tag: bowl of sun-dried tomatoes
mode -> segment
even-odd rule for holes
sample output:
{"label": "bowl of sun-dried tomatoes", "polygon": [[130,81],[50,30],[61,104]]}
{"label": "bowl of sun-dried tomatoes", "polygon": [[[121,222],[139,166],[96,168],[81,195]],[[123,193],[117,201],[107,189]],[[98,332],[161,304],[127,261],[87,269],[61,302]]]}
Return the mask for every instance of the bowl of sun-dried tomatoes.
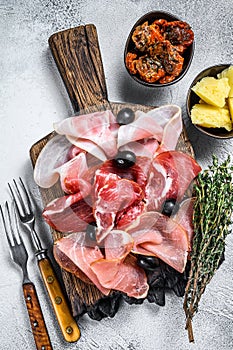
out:
{"label": "bowl of sun-dried tomatoes", "polygon": [[166,12],[160,11],[153,11],[142,16],[134,25],[129,35],[125,46],[124,59],[125,65],[128,72],[133,79],[142,84],[151,87],[161,87],[170,85],[175,83],[183,78],[190,66],[194,52],[194,33],[189,24],[175,16]]}

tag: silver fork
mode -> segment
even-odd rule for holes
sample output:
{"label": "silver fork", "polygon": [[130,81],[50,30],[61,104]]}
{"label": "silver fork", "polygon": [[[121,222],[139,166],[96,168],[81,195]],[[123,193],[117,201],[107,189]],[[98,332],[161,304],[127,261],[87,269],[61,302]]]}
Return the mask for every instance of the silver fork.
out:
{"label": "silver fork", "polygon": [[35,216],[32,209],[32,203],[30,197],[26,188],[21,178],[19,178],[19,182],[22,190],[22,192],[24,195],[24,199],[14,178],[13,181],[14,187],[12,186],[8,183],[9,188],[12,196],[15,203],[18,214],[21,221],[30,231],[33,242],[36,249],[36,255],[41,254],[43,258],[43,253],[46,254],[46,250],[42,248],[41,242],[35,230]]}
{"label": "silver fork", "polygon": [[37,258],[40,271],[45,285],[59,325],[66,342],[76,342],[80,337],[80,331],[76,322],[71,313],[69,306],[62,289],[51,262],[47,254],[47,250],[43,249],[38,235],[35,229],[35,217],[32,206],[32,202],[23,180],[19,177],[19,186],[15,180],[13,180],[13,185],[8,184],[12,196],[15,203],[19,218],[22,224],[26,226],[29,230],[36,250],[35,254]]}
{"label": "silver fork", "polygon": [[10,213],[9,206],[6,201],[5,208],[5,215],[1,206],[0,207],[0,211],[5,232],[9,246],[11,254],[12,260],[22,269],[23,273],[23,291],[28,313],[36,347],[39,350],[48,350],[52,349],[52,347],[46,326],[40,305],[35,286],[30,280],[28,276],[27,268],[28,254],[20,234],[17,223],[16,213],[14,206],[12,209],[12,213]]}

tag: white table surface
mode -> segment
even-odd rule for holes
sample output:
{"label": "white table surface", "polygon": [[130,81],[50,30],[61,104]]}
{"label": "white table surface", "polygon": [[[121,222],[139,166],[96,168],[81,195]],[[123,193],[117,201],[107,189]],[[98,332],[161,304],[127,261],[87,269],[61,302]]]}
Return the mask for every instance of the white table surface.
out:
{"label": "white table surface", "polygon": [[[213,152],[223,159],[233,151],[233,140],[218,141],[202,135],[193,128],[188,121],[185,108],[185,100],[189,85],[198,72],[211,65],[221,63],[232,63],[233,47],[233,0],[175,0],[130,0],[115,1],[101,0],[0,0],[0,152],[1,156],[0,189],[0,203],[3,204],[9,197],[7,182],[22,175],[41,206],[39,193],[33,181],[33,173],[29,155],[30,146],[52,131],[53,122],[62,120],[72,115],[72,108],[48,47],[47,39],[55,32],[82,24],[94,23],[97,28],[108,90],[108,100],[156,105],[171,103],[181,105],[183,112],[183,116],[198,162],[204,167],[210,164]],[[184,350],[229,350],[233,348],[233,235],[227,238],[226,259],[207,288],[193,322],[195,343],[189,345],[187,334],[184,328],[185,319],[182,307],[183,300],[171,293],[166,296],[166,307],[161,307],[146,302],[141,306],[132,306],[124,304],[113,319],[105,319],[100,322],[94,321],[85,315],[79,322],[82,334],[78,343],[69,344],[64,341],[55,319],[39,274],[28,238],[24,237],[30,251],[29,268],[30,276],[36,285],[54,350],[70,349],[91,350],[171,350],[175,349]],[[193,62],[187,74],[180,82],[173,86],[156,90],[140,86],[129,77],[123,65],[123,51],[128,32],[139,17],[152,10],[164,10],[175,14],[190,24],[194,30],[196,46]],[[35,348],[21,290],[21,275],[10,259],[8,249],[1,225],[0,239],[0,350],[31,350]],[[51,249],[51,239],[48,227],[40,219],[37,226],[42,232],[44,245]]]}

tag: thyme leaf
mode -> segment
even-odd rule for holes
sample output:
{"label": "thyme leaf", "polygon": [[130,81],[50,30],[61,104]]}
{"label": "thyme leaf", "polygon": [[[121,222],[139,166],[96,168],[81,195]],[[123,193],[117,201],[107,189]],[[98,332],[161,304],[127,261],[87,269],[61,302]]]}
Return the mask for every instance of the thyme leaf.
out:
{"label": "thyme leaf", "polygon": [[192,244],[191,261],[191,265],[188,282],[186,287],[183,307],[186,315],[186,328],[188,331],[190,342],[194,341],[192,326],[192,321],[193,317],[197,311],[201,297],[205,290],[206,286],[210,281],[221,263],[225,249],[225,241],[227,236],[230,232],[230,227],[232,223],[233,203],[233,199],[232,195],[233,191],[233,166],[230,165],[230,155],[226,160],[220,164],[217,157],[213,155],[213,164],[199,174],[196,182],[194,186],[194,194],[195,200],[194,204],[193,217],[194,234]]}

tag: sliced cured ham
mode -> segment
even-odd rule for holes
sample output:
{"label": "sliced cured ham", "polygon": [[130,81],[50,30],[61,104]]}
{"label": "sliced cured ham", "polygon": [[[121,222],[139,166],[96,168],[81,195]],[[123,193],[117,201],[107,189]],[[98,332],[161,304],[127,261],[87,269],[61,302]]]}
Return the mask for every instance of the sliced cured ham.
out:
{"label": "sliced cured ham", "polygon": [[111,160],[104,162],[100,168],[100,172],[103,174],[107,174],[109,173],[116,174],[118,177],[130,180],[136,182],[140,187],[144,188],[146,184],[148,175],[147,172],[149,168],[150,164],[150,160],[148,158],[144,157],[137,157],[137,163],[132,166],[126,169],[120,168],[114,165],[114,162]]}
{"label": "sliced cured ham", "polygon": [[164,151],[168,151],[175,150],[179,138],[183,128],[182,120],[181,111],[178,111],[167,123],[164,128],[162,140],[160,146],[156,151],[158,153]]}
{"label": "sliced cured ham", "polygon": [[109,158],[113,158],[117,152],[116,130],[118,127],[115,117],[111,111],[107,110],[107,111],[96,112],[84,115],[81,115],[68,118],[58,123],[54,123],[54,128],[57,133],[63,135],[71,136],[75,138],[88,140],[94,143],[102,149]]}
{"label": "sliced cured ham", "polygon": [[73,136],[67,135],[66,137],[69,142],[75,146],[84,150],[90,154],[91,154],[102,161],[108,160],[107,159],[107,157],[105,153],[102,148],[97,145],[93,142],[89,140],[78,138]]}
{"label": "sliced cured ham", "polygon": [[44,209],[42,215],[46,222],[53,228],[61,232],[68,233],[73,232],[77,232],[85,230],[88,224],[95,221],[89,197],[83,199],[80,192],[75,194],[64,196],[56,199],[50,202]]}
{"label": "sliced cured ham", "polygon": [[146,157],[150,159],[153,157],[156,151],[159,147],[159,144],[157,140],[153,138],[149,138],[147,139],[139,140],[135,142],[131,142],[126,144],[126,145],[120,147],[119,150],[120,151],[130,151],[134,153],[138,158],[138,156],[142,157]]}
{"label": "sliced cured ham", "polygon": [[68,152],[68,160],[69,160],[75,157],[79,154],[82,153],[86,153],[83,149],[78,147],[79,146],[72,145],[71,146]]}
{"label": "sliced cured ham", "polygon": [[37,159],[34,170],[34,180],[40,187],[44,188],[48,188],[54,185],[58,181],[59,177],[59,170],[60,166],[67,162],[69,159],[69,152],[71,145],[65,137],[60,135],[56,135],[48,141],[40,153]]}
{"label": "sliced cured ham", "polygon": [[172,219],[157,212],[147,212],[138,217],[134,223],[125,230],[131,235],[134,240],[134,244],[133,251],[139,253],[146,255],[155,255],[173,268],[182,273],[185,269],[189,247],[189,243],[187,233],[184,228]]}
{"label": "sliced cured ham", "polygon": [[147,207],[148,211],[155,210],[161,210],[162,203],[167,199],[174,199],[178,201],[182,200],[183,196],[190,185],[192,181],[198,174],[201,170],[201,168],[194,159],[190,156],[184,153],[177,151],[169,151],[160,153],[156,156],[151,164],[150,174],[148,182],[146,188],[146,193]]}
{"label": "sliced cured ham", "polygon": [[118,134],[118,148],[128,143],[152,137],[161,143],[166,150],[173,149],[176,144],[182,130],[182,123],[181,110],[179,106],[173,105],[166,105],[154,109],[146,113],[139,111],[136,112],[135,121],[127,125],[123,125],[119,127]]}
{"label": "sliced cured ham", "polygon": [[[177,116],[181,116],[181,109],[179,106],[175,105],[163,105],[163,106],[153,109],[147,112],[146,114],[150,116],[157,121],[157,122],[163,129],[167,124],[168,122],[174,118],[177,118]],[[144,112],[140,112],[138,113],[142,113]]]}
{"label": "sliced cured ham", "polygon": [[186,230],[188,236],[189,246],[189,253],[192,249],[192,241],[194,232],[193,231],[193,207],[195,199],[192,197],[193,198],[188,198],[182,201],[180,205],[180,207],[176,214],[172,216],[173,220],[174,220]]}
{"label": "sliced cured ham", "polygon": [[[69,118],[54,125],[57,135],[50,140],[41,152],[36,164],[34,176],[39,186],[47,188],[55,184],[59,179],[65,195],[50,202],[43,211],[43,216],[48,224],[53,228],[68,235],[57,241],[54,250],[54,255],[59,265],[88,283],[94,283],[103,294],[108,295],[111,289],[117,290],[135,298],[143,298],[147,296],[148,290],[147,278],[143,269],[137,265],[137,258],[131,253],[156,256],[178,271],[183,272],[186,264],[187,256],[190,251],[193,232],[192,221],[193,201],[190,199],[182,201],[187,190],[201,169],[192,157],[175,150],[182,128],[181,108],[174,105],[167,105],[152,110],[146,113],[139,111],[135,112],[135,119],[132,123],[120,126],[111,111],[98,112]],[[119,151],[132,151],[136,157],[136,163],[123,170],[114,158]],[[170,199],[179,202],[179,211],[170,217],[161,214],[164,202]],[[90,241],[86,232],[87,225],[96,223],[96,241]]]}
{"label": "sliced cured ham", "polygon": [[127,294],[129,297],[140,298],[145,298],[147,295],[149,287],[147,283],[147,278],[144,270],[137,266],[136,259],[132,256],[126,258],[124,262],[120,263],[116,260],[100,260],[92,264],[92,269],[98,277],[99,281],[105,288],[109,288],[117,290]]}
{"label": "sliced cured ham", "polygon": [[[127,226],[140,214],[144,211],[145,205],[143,199],[145,195],[144,191],[147,180],[147,175],[150,164],[150,160],[146,157],[137,157],[137,162],[138,163],[126,169],[119,168],[114,165],[113,161],[110,160],[104,163],[96,173],[97,175],[96,182],[96,192],[98,193],[103,187],[104,189],[101,196],[103,195],[107,198],[109,195],[109,201],[112,201],[115,209],[108,214],[104,208],[103,210],[103,214],[98,214],[104,224],[102,224],[103,228],[107,229],[106,236],[110,228],[115,226],[121,229]],[[116,196],[115,199],[110,197],[110,188]],[[117,186],[117,183],[121,179],[128,180],[131,182],[125,181],[120,181]],[[127,202],[125,202],[125,196],[127,196]],[[100,221],[97,220],[98,224],[101,225]],[[106,203],[108,208],[112,208]],[[117,199],[120,195],[121,199]],[[138,185],[140,186],[141,190],[140,191]],[[134,195],[136,191],[137,196]]]}
{"label": "sliced cured ham", "polygon": [[[78,233],[74,233],[62,238],[55,243],[56,247],[55,249],[59,250],[63,253],[91,280],[104,295],[108,295],[111,289],[106,288],[100,284],[95,272],[92,271],[91,264],[95,261],[97,261],[103,258],[103,255],[97,245],[93,247],[88,245],[86,241],[86,235],[83,231]],[[57,253],[53,256],[57,257]]]}
{"label": "sliced cured ham", "polygon": [[136,263],[136,259],[133,257],[128,255],[133,245],[133,241],[130,235],[123,231],[113,230],[107,237],[105,241],[105,258],[99,260],[92,263],[91,266],[102,286],[126,293],[129,297],[142,298],[146,297],[149,288],[145,272]]}
{"label": "sliced cured ham", "polygon": [[124,229],[130,225],[135,219],[145,211],[145,202],[142,200],[138,201],[135,201],[132,205],[121,211],[120,211],[117,213],[115,221],[117,229]]}
{"label": "sliced cured ham", "polygon": [[59,249],[59,244],[54,244],[53,249],[53,254],[56,261],[61,268],[71,273],[80,279],[84,282],[88,284],[93,284],[93,283],[83,272],[64,252]]}
{"label": "sliced cured ham", "polygon": [[80,278],[84,280],[88,283],[93,282],[96,286],[103,294],[108,295],[111,289],[119,290],[130,296],[137,298],[142,298],[146,297],[149,288],[144,270],[137,266],[135,258],[129,256],[133,243],[132,237],[124,231],[113,230],[105,241],[105,258],[98,246],[89,245],[84,232],[70,234],[70,235],[57,240],[54,246],[54,256],[57,261],[63,268],[76,274]]}
{"label": "sliced cured ham", "polygon": [[82,152],[64,164],[58,169],[60,176],[60,181],[62,190],[66,193],[69,194],[80,192],[83,198],[89,195],[91,188],[91,184],[86,180],[85,176],[88,170],[86,158],[86,154]]}
{"label": "sliced cured ham", "polygon": [[133,122],[129,124],[120,126],[118,133],[118,145],[117,143],[118,148],[128,143],[153,136],[156,140],[161,141],[162,139],[163,132],[163,128],[151,117],[145,114]]}
{"label": "sliced cured ham", "polygon": [[[34,175],[34,179],[39,186],[43,188],[48,188],[52,186],[60,179],[61,188],[66,193],[75,193],[80,191],[82,193],[82,197],[86,197],[90,193],[91,187],[90,183],[88,183],[84,177],[84,175],[88,170],[86,158],[86,152],[77,148],[73,148],[71,144],[67,141],[65,137],[60,135],[57,135],[49,141],[40,153],[35,166]],[[46,165],[46,172],[44,169]]]}
{"label": "sliced cured ham", "polygon": [[140,186],[136,182],[126,179],[121,179],[117,174],[109,173],[102,169],[96,171],[94,187],[95,187],[95,197],[96,197],[94,209],[94,214],[96,221],[97,225],[97,229],[96,234],[97,242],[101,242],[109,233],[114,227],[115,223],[116,214],[121,211],[130,206],[136,201],[141,200],[143,196],[143,192]]}
{"label": "sliced cured ham", "polygon": [[105,257],[107,260],[114,259],[118,259],[119,261],[123,261],[130,252],[133,246],[133,240],[131,236],[132,235],[130,235],[124,231],[120,230],[112,230],[111,232],[106,238],[104,242],[105,253]]}

